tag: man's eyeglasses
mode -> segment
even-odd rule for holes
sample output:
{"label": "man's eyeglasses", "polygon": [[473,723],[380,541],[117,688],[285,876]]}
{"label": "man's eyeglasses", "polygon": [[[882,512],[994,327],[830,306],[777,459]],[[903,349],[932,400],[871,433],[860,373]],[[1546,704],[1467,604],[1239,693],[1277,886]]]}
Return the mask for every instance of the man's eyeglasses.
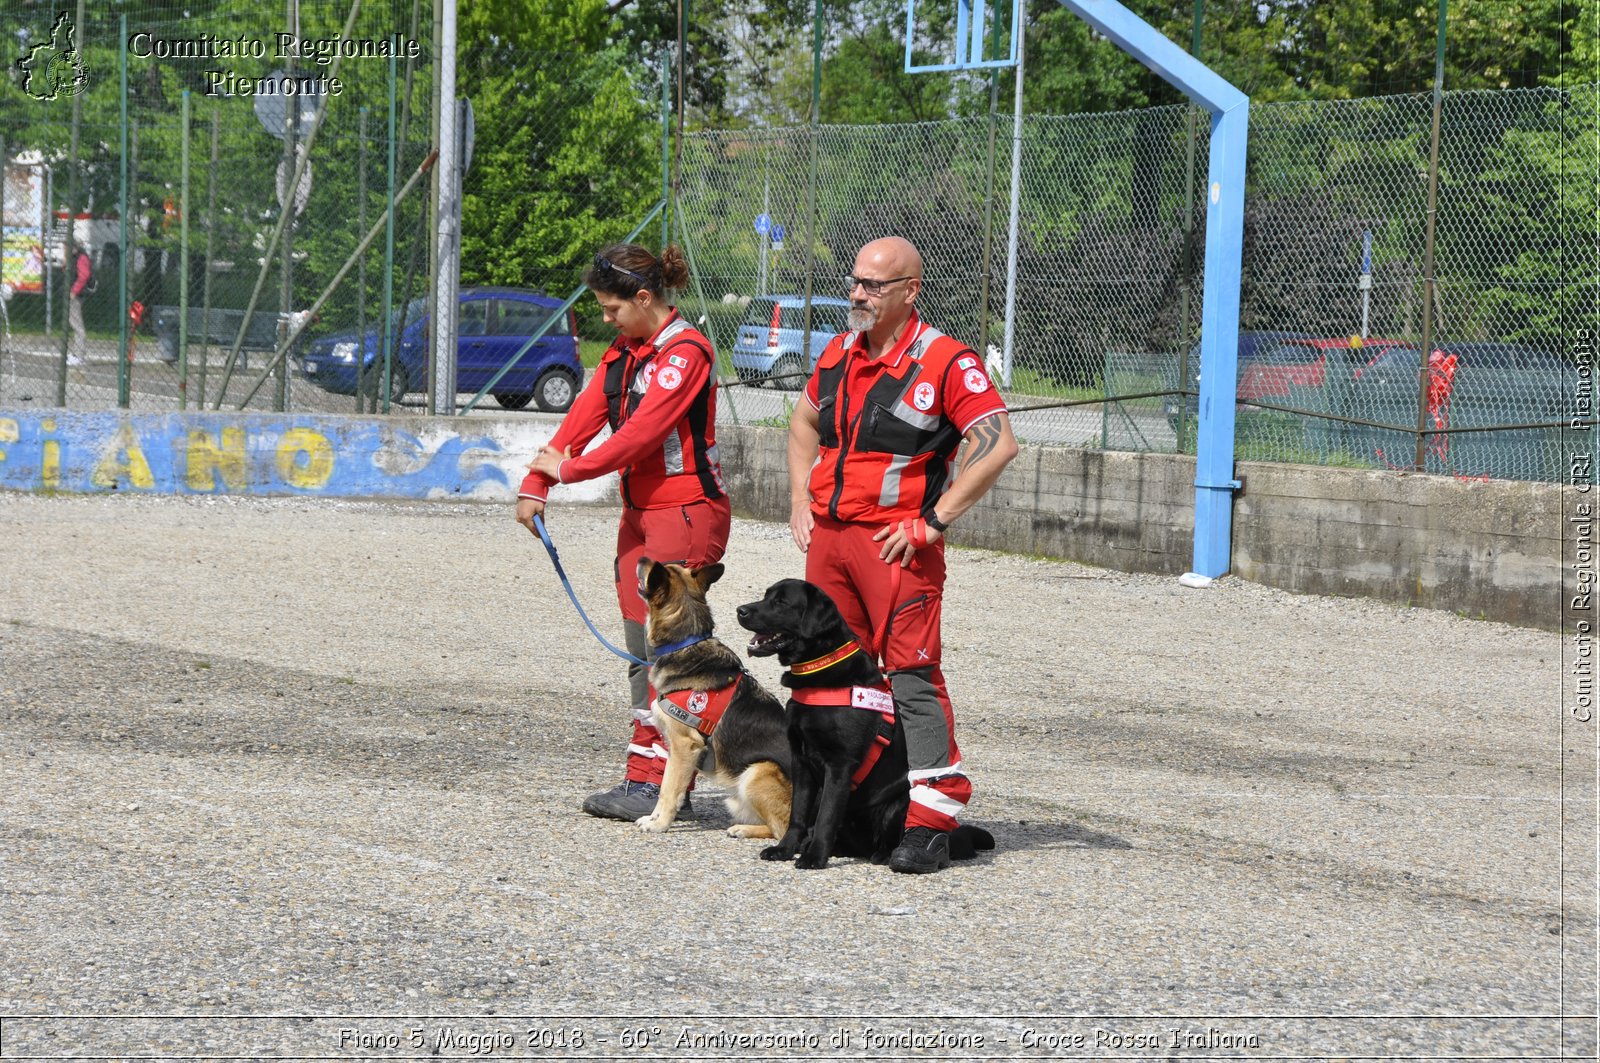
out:
{"label": "man's eyeglasses", "polygon": [[902,281],[912,279],[914,275],[909,275],[883,280],[859,277],[847,274],[843,278],[843,283],[846,294],[853,293],[854,289],[859,285],[868,296],[874,297],[881,296],[889,285]]}
{"label": "man's eyeglasses", "polygon": [[644,286],[649,287],[649,281],[643,275],[619,265],[600,254],[596,254],[594,258],[594,265],[596,269],[608,269],[623,274],[636,280]]}

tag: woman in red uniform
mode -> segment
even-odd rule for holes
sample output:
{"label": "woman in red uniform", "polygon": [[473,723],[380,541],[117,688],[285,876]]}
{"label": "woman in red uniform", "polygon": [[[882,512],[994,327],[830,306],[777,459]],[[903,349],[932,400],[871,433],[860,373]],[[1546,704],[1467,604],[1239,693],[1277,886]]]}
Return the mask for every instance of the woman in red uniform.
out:
{"label": "woman in red uniform", "polygon": [[[721,559],[729,537],[731,509],[722,480],[714,432],[717,388],[710,342],[675,311],[668,294],[688,283],[687,262],[677,246],[666,246],[659,259],[638,245],[621,244],[600,252],[582,278],[618,335],[551,440],[530,465],[516,507],[516,520],[533,531],[533,517],[543,513],[552,484],[584,481],[618,471],[623,509],[618,533],[615,577],[627,648],[636,658],[649,659],[645,634],[646,606],[637,593],[635,567],[641,555],[698,568]],[[583,810],[594,816],[634,820],[653,811],[666,761],[666,742],[652,723],[648,668],[629,664],[633,725],[622,783],[585,799]],[[607,426],[613,434],[593,449],[584,450]]]}

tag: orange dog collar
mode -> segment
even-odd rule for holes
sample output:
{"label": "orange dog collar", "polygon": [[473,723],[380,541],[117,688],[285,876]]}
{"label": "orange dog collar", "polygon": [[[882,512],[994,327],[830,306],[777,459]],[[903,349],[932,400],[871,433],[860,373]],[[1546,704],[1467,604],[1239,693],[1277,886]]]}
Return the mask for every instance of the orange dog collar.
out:
{"label": "orange dog collar", "polygon": [[807,675],[822,671],[860,652],[862,648],[858,642],[852,640],[834,651],[822,657],[792,665],[789,670],[793,675]]}

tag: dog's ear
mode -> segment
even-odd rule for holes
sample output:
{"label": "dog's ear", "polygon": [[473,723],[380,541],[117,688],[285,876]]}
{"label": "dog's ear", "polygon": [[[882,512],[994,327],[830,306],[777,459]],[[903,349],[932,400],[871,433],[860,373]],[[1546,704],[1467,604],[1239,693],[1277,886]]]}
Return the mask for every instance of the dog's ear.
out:
{"label": "dog's ear", "polygon": [[721,578],[725,570],[724,565],[720,563],[715,563],[695,570],[692,574],[698,583],[703,593],[713,584]]}
{"label": "dog's ear", "polygon": [[656,562],[641,559],[640,567],[645,570],[643,574],[643,584],[645,588],[647,599],[653,600],[657,595],[665,592],[670,588],[671,576],[666,566]]}

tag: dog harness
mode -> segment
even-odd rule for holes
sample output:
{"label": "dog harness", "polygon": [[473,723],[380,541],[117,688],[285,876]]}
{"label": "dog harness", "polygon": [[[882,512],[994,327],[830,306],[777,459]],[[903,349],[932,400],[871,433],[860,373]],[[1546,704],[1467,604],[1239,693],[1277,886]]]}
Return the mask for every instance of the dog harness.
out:
{"label": "dog harness", "polygon": [[685,689],[658,696],[657,707],[667,715],[680,722],[697,730],[708,737],[712,735],[729,705],[735,696],[745,673],[741,673],[723,687],[706,690]]}
{"label": "dog harness", "polygon": [[[789,695],[796,703],[809,706],[852,707],[878,713],[880,717],[874,741],[861,764],[851,778],[851,789],[855,789],[871,773],[882,753],[892,740],[895,715],[893,694],[887,679],[871,685],[791,689]],[[823,671],[863,650],[860,643],[853,641],[822,657],[792,666],[790,672],[796,675],[807,675]]]}

